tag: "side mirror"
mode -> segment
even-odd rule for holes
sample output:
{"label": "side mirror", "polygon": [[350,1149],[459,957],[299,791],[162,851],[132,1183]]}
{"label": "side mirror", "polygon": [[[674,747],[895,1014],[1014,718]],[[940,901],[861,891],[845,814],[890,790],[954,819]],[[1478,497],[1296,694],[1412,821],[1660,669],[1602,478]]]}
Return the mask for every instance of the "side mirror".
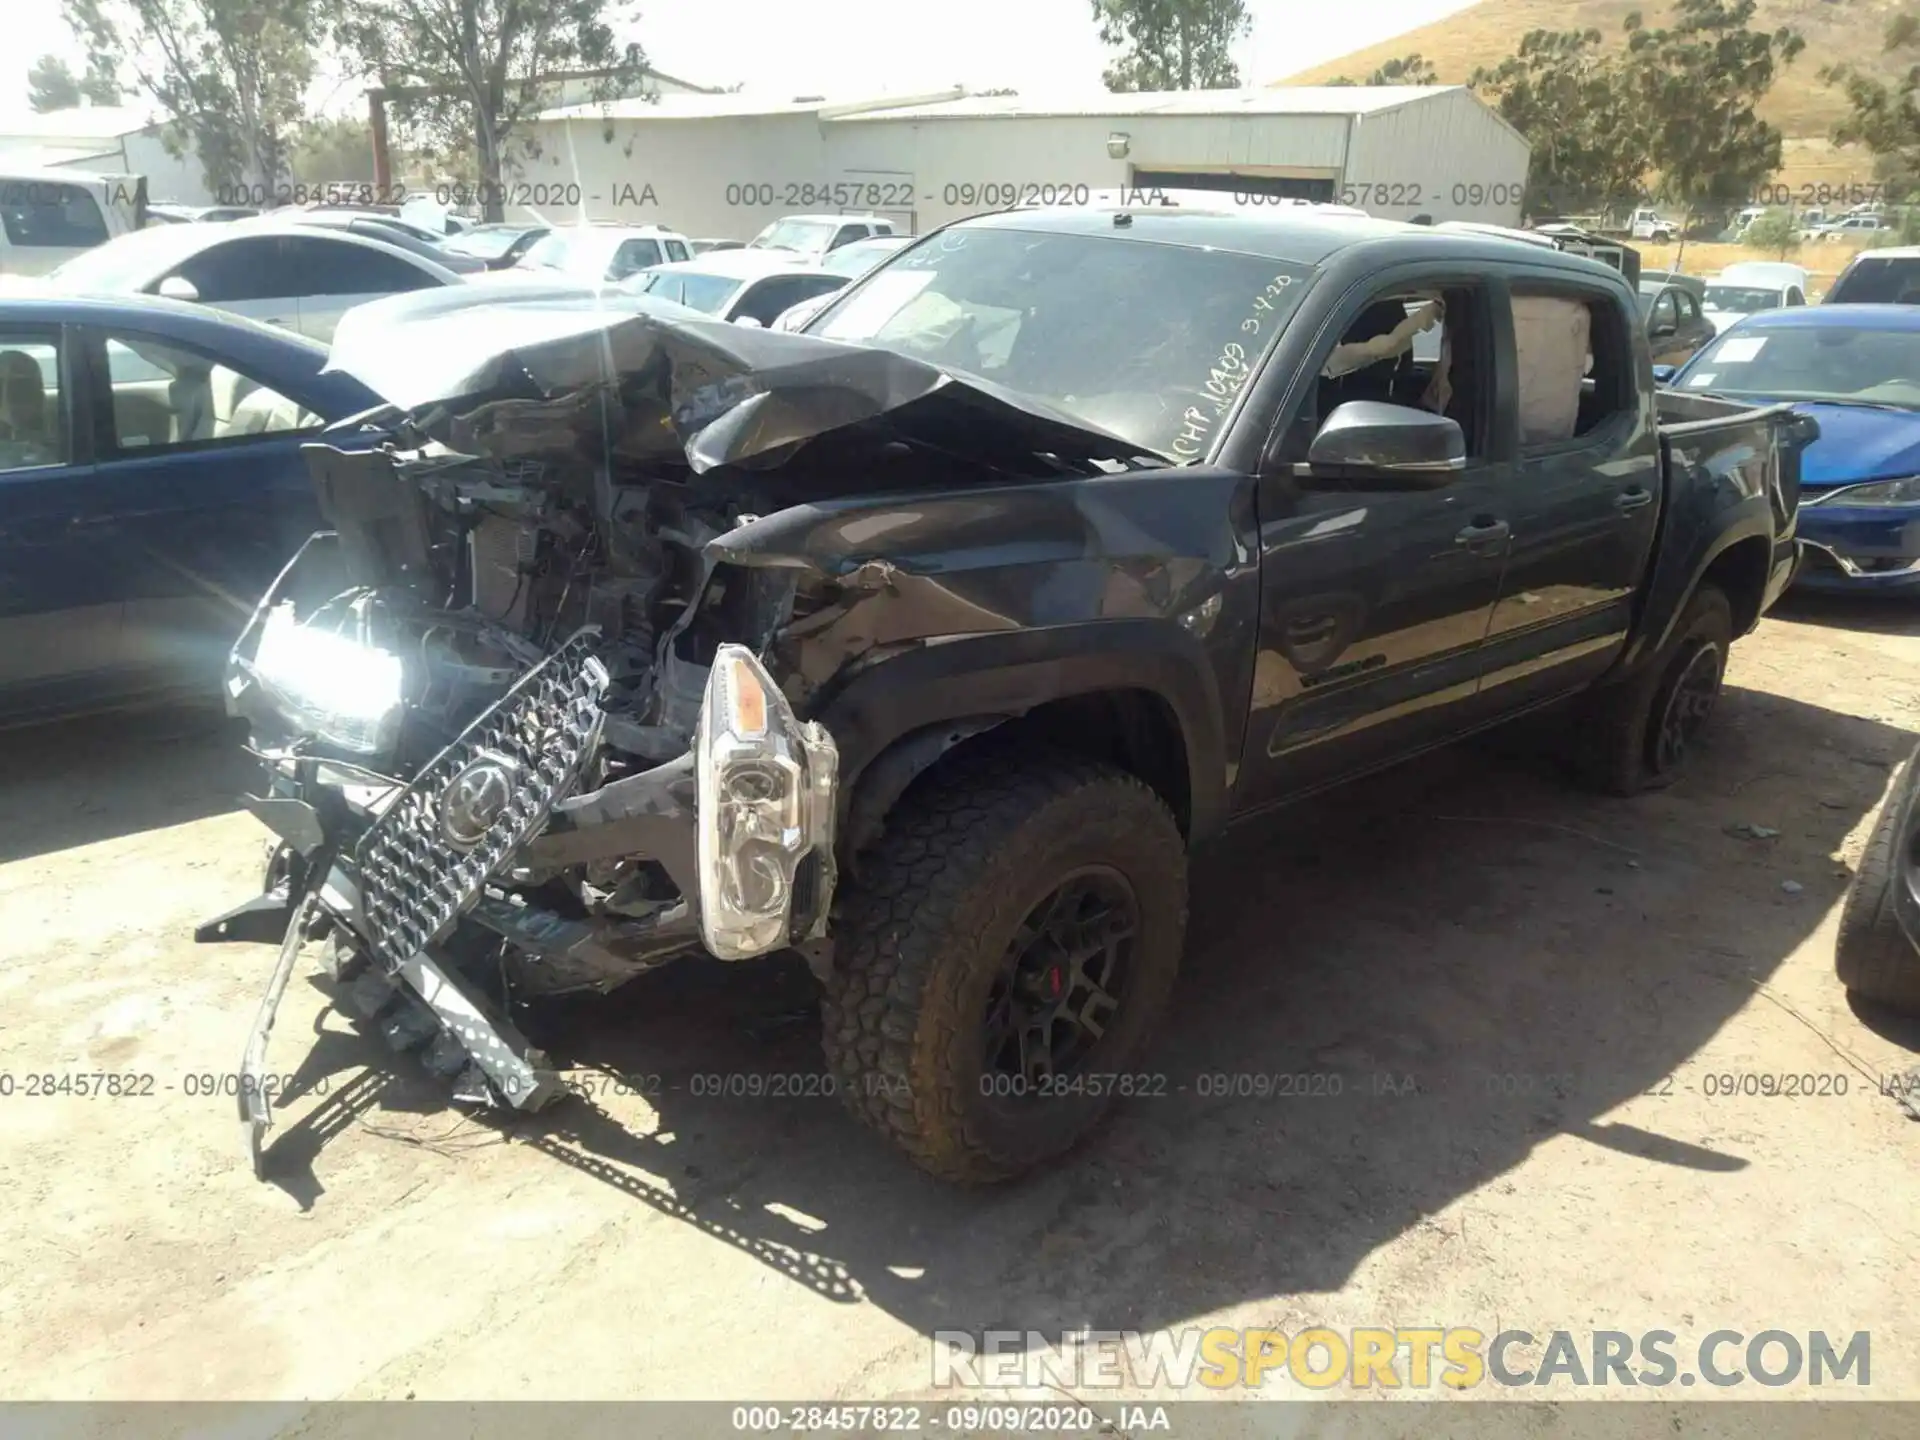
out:
{"label": "side mirror", "polygon": [[1651,328],[1649,332],[1649,339],[1659,339],[1673,337],[1677,332],[1677,325],[1670,323],[1665,323]]}
{"label": "side mirror", "polygon": [[1673,365],[1661,364],[1652,365],[1652,377],[1656,384],[1663,385],[1668,384],[1677,373],[1678,367]]}
{"label": "side mirror", "polygon": [[157,292],[161,297],[187,302],[199,302],[200,296],[197,287],[183,277],[174,274],[161,281]]}
{"label": "side mirror", "polygon": [[742,315],[735,318],[732,323],[736,325],[751,328],[766,328],[762,321],[751,315]]}
{"label": "side mirror", "polygon": [[1337,406],[1311,442],[1305,466],[1295,466],[1295,473],[1312,478],[1358,478],[1386,476],[1436,488],[1445,485],[1467,465],[1464,433],[1456,421],[1421,409],[1374,401],[1351,401]]}

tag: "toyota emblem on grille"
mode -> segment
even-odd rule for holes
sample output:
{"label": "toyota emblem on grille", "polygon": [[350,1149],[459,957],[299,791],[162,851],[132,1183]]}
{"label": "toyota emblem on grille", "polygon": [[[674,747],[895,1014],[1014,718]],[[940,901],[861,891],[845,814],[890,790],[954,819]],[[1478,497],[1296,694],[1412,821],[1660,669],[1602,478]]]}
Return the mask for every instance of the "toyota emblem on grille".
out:
{"label": "toyota emblem on grille", "polygon": [[519,767],[508,757],[484,752],[458,771],[443,794],[439,808],[441,833],[447,841],[462,850],[470,850],[479,844],[505,811],[512,798],[514,783]]}

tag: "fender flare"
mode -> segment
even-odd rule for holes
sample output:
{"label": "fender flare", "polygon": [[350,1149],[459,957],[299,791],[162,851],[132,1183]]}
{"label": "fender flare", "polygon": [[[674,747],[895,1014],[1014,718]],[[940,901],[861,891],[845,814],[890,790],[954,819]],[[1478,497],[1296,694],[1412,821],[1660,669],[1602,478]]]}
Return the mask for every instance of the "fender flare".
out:
{"label": "fender flare", "polygon": [[1758,539],[1769,549],[1769,570],[1776,537],[1769,512],[1744,506],[1732,516],[1733,522],[1718,532],[1684,565],[1660,555],[1656,560],[1638,630],[1638,637],[1615,670],[1615,678],[1626,678],[1663,651],[1683,613],[1710,568],[1735,546]]}
{"label": "fender flare", "polygon": [[[1056,700],[1105,692],[1140,691],[1156,696],[1171,711],[1183,742],[1189,801],[1189,840],[1197,841],[1219,831],[1226,811],[1226,742],[1223,707],[1214,670],[1198,639],[1172,620],[1127,619],[942,637],[869,661],[822,699],[814,716],[829,728],[841,753],[841,819],[847,826],[877,826],[876,801],[896,799],[910,781],[956,743]],[[859,837],[848,828],[849,849]]]}

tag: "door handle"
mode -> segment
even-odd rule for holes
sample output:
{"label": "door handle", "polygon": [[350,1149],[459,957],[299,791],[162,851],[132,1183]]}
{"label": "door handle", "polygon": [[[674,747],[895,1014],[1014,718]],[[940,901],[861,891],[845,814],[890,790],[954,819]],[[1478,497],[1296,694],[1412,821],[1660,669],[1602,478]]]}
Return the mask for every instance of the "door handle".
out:
{"label": "door handle", "polygon": [[1480,518],[1455,534],[1455,544],[1471,547],[1504,540],[1510,535],[1509,522],[1487,518]]}
{"label": "door handle", "polygon": [[1637,486],[1620,493],[1614,501],[1615,508],[1624,513],[1629,513],[1652,503],[1654,497],[1651,491]]}

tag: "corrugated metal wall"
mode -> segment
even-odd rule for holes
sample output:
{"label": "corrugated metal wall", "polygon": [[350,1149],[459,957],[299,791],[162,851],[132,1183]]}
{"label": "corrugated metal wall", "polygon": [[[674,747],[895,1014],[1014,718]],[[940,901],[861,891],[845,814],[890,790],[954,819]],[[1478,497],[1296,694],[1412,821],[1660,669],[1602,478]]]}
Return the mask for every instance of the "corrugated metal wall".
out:
{"label": "corrugated metal wall", "polygon": [[1464,220],[1503,225],[1518,225],[1529,154],[1525,141],[1465,91],[1450,91],[1382,114],[1355,116],[1345,182],[1354,190],[1353,202],[1384,218],[1407,219],[1424,212],[1439,220]]}
{"label": "corrugated metal wall", "polygon": [[[1038,198],[1059,204],[1132,183],[1139,172],[1164,171],[1325,178],[1366,191],[1351,201],[1387,217],[1517,222],[1527,160],[1524,143],[1463,91],[1453,91],[1370,117],[1308,114],[966,117],[885,116],[823,120],[808,112],[769,116],[545,122],[538,129],[543,154],[518,177],[534,186],[527,198],[553,220],[576,195],[588,218],[665,223],[689,235],[748,238],[783,213],[874,209],[920,231],[968,214]],[[1127,155],[1109,154],[1109,136],[1127,135]]]}
{"label": "corrugated metal wall", "polygon": [[519,166],[509,187],[508,218],[527,218],[534,213],[551,222],[583,218],[668,226],[692,237],[747,238],[786,212],[838,209],[833,205],[797,203],[806,187],[830,179],[821,123],[811,111],[788,114],[710,118],[543,122],[537,128],[540,156]]}

